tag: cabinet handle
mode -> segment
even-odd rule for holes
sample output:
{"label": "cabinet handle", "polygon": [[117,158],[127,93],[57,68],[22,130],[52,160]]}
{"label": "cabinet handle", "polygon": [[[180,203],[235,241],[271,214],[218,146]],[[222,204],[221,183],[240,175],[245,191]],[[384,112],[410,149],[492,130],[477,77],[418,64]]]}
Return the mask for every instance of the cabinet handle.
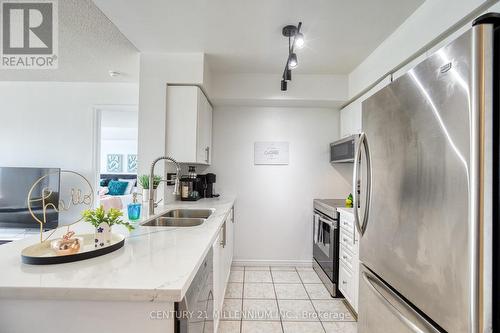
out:
{"label": "cabinet handle", "polygon": [[344,279],[342,282],[343,284],[347,284],[347,283]]}
{"label": "cabinet handle", "polygon": [[224,221],[222,228],[222,239],[220,243],[220,245],[224,248],[226,245],[226,221]]}
{"label": "cabinet handle", "polygon": [[354,226],[353,231],[353,244],[356,244],[356,229]]}
{"label": "cabinet handle", "polygon": [[210,147],[206,147],[205,149],[206,153],[206,160],[205,160],[208,165],[210,158]]}
{"label": "cabinet handle", "polygon": [[347,260],[347,256],[343,255],[343,259]]}

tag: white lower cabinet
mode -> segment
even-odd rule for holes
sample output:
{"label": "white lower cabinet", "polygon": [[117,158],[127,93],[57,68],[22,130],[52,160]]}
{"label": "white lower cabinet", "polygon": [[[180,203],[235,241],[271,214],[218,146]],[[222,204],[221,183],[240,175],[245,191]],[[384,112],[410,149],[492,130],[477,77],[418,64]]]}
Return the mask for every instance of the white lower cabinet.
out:
{"label": "white lower cabinet", "polygon": [[222,312],[222,308],[226,289],[229,278],[233,256],[234,242],[234,222],[233,213],[234,209],[231,210],[220,229],[217,237],[213,245],[213,263],[214,303],[215,316],[214,323],[215,332],[217,332],[219,324],[219,317]]}
{"label": "white lower cabinet", "polygon": [[340,210],[340,234],[339,257],[339,289],[351,306],[357,313],[358,309],[359,268],[359,237],[354,224],[354,219],[352,214]]}

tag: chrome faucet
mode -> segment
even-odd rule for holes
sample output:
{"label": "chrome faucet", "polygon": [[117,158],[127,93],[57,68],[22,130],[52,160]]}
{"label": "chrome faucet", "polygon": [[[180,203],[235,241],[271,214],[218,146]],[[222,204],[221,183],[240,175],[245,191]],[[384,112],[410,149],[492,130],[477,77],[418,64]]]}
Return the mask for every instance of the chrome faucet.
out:
{"label": "chrome faucet", "polygon": [[156,163],[162,160],[166,160],[171,162],[175,164],[176,168],[176,176],[174,189],[173,194],[178,195],[180,194],[179,187],[180,171],[181,169],[179,164],[176,160],[171,157],[167,156],[163,156],[154,160],[151,166],[149,178],[149,200],[148,205],[149,211],[149,215],[154,215],[154,209],[156,204],[154,201],[154,188],[153,184],[154,176],[154,170]]}

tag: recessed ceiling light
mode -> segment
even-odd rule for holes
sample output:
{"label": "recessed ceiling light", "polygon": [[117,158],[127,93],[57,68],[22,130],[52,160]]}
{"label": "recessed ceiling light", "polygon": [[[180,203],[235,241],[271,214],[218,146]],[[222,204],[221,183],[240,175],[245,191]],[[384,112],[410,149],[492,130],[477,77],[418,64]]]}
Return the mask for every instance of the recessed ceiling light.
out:
{"label": "recessed ceiling light", "polygon": [[111,77],[116,77],[121,75],[121,73],[117,71],[109,70],[108,72]]}

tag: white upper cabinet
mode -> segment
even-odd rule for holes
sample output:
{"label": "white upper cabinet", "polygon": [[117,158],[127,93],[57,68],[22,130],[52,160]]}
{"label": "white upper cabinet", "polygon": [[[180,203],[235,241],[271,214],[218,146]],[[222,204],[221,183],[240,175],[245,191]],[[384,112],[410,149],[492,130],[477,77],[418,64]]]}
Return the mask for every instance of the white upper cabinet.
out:
{"label": "white upper cabinet", "polygon": [[168,86],[167,91],[167,108],[166,141],[167,154],[181,163],[202,164],[207,165],[211,163],[212,137],[212,107],[205,95],[198,86]]}
{"label": "white upper cabinet", "polygon": [[391,83],[391,76],[389,75],[382,80],[382,81],[369,91],[353,102],[344,108],[340,112],[340,134],[341,138],[349,136],[349,135],[358,134],[362,132],[362,102],[377,92],[384,87]]}
{"label": "white upper cabinet", "polygon": [[361,132],[362,126],[362,122],[361,101],[358,99],[344,108],[340,112],[340,120],[341,126],[340,130],[341,134],[341,138]]}

